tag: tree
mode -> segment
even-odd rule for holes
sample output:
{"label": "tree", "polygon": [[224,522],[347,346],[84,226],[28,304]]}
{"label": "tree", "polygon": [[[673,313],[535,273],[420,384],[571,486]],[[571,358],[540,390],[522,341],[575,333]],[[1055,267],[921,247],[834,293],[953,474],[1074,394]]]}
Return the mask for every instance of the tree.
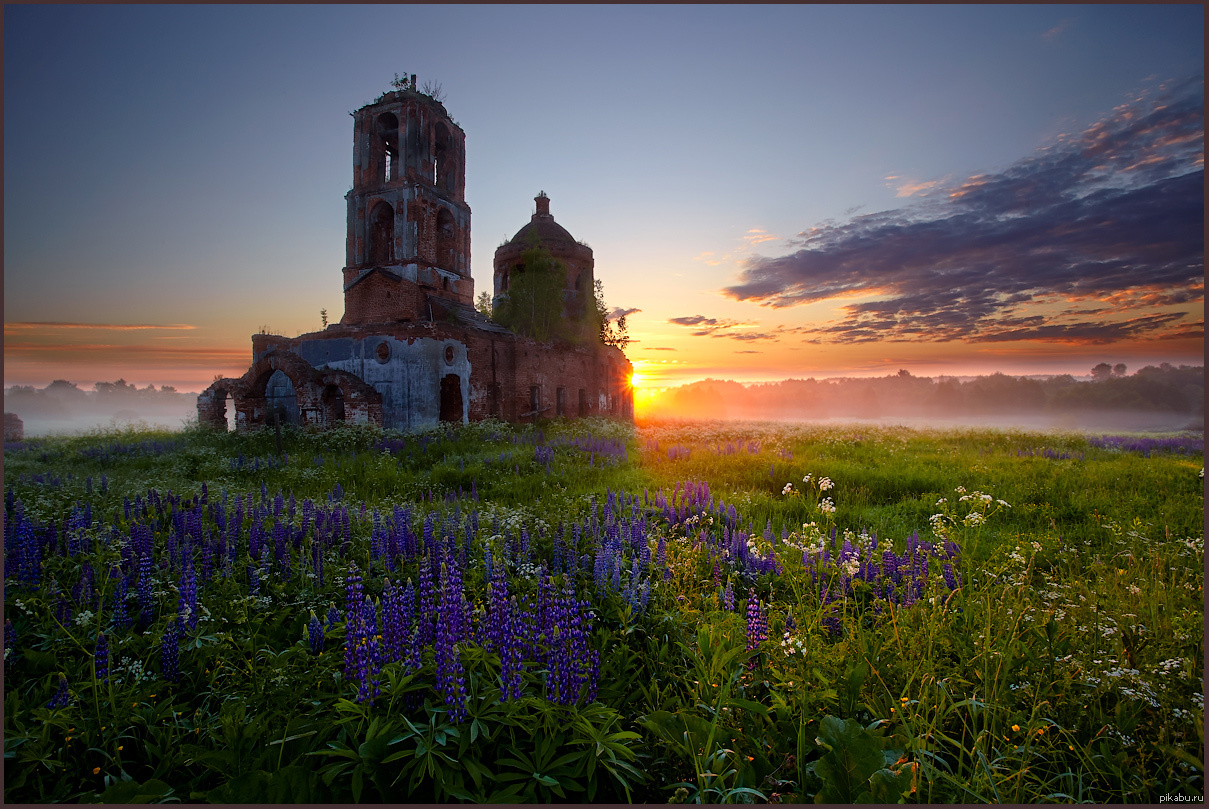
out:
{"label": "tree", "polygon": [[1126,375],[1127,367],[1124,363],[1118,363],[1113,366],[1113,375],[1118,377],[1122,377]]}
{"label": "tree", "polygon": [[1103,362],[1098,364],[1091,369],[1091,374],[1094,381],[1103,381],[1109,379],[1112,375],[1112,366]]}
{"label": "tree", "polygon": [[624,350],[629,341],[627,330],[626,315],[622,314],[614,320],[610,320],[610,310],[604,299],[602,281],[596,278],[594,292],[594,305],[592,313],[596,332],[601,343]]}
{"label": "tree", "polygon": [[492,299],[488,292],[484,291],[479,294],[476,300],[475,309],[489,319],[492,318],[493,313],[492,308]]}

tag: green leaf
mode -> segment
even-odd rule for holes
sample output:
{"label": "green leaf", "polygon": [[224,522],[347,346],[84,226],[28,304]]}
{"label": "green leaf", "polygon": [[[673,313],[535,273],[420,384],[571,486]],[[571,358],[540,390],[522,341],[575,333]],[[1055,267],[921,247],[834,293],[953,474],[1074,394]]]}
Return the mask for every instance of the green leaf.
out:
{"label": "green leaf", "polygon": [[912,781],[911,770],[897,772],[887,769],[880,769],[869,778],[869,792],[870,802],[884,804],[905,802],[906,796],[910,794]]}
{"label": "green leaf", "polygon": [[105,803],[139,804],[148,803],[171,795],[174,789],[163,782],[155,779],[140,784],[134,781],[123,781],[114,784],[104,791],[99,798],[100,802]]}
{"label": "green leaf", "polygon": [[824,786],[815,797],[815,803],[852,803],[868,793],[866,783],[873,774],[883,766],[884,760],[879,739],[854,719],[842,720],[832,716],[826,716],[820,722],[819,736],[816,741],[826,750],[815,764],[815,773],[824,781]]}

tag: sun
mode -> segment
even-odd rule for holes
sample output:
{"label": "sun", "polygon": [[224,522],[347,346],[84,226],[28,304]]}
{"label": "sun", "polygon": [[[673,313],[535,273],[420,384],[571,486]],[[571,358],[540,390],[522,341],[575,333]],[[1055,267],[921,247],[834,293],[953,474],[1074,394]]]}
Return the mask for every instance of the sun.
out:
{"label": "sun", "polygon": [[632,388],[636,388],[641,386],[642,382],[642,376],[638,372],[634,372],[631,376],[629,381]]}

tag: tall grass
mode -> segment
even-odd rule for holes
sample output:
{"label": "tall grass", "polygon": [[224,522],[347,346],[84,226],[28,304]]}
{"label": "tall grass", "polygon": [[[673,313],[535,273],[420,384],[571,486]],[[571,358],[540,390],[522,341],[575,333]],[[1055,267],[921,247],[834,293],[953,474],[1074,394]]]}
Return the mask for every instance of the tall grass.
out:
{"label": "tall grass", "polygon": [[5,447],[5,800],[418,801],[444,800],[758,802],[1148,802],[1203,793],[1203,446],[1194,435],[1154,441],[1074,434],[708,423],[623,424],[593,419],[519,427],[492,422],[410,435],[360,428],[257,434],[122,432],[33,440]]}

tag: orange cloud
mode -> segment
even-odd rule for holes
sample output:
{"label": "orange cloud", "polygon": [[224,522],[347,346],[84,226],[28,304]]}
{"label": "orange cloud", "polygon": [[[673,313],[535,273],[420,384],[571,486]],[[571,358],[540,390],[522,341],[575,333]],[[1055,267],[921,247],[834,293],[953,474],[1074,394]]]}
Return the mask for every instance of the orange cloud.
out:
{"label": "orange cloud", "polygon": [[116,331],[149,330],[195,330],[196,326],[188,324],[98,324],[49,321],[45,322],[5,322],[4,327],[5,335],[36,331],[47,331],[65,329],[78,329]]}

